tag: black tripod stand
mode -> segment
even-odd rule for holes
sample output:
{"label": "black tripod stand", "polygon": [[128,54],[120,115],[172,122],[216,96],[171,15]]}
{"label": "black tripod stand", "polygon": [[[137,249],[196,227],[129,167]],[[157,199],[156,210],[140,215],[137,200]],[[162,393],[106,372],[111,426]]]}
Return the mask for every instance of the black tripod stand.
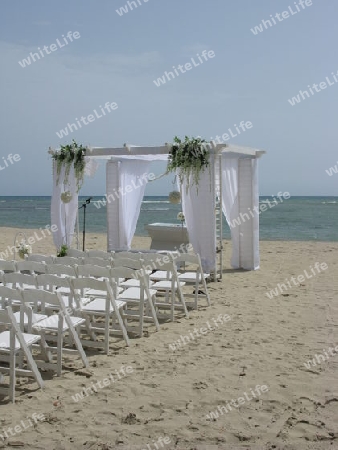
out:
{"label": "black tripod stand", "polygon": [[91,196],[90,198],[86,199],[85,203],[83,203],[81,207],[77,208],[79,209],[83,208],[84,212],[83,227],[83,251],[85,251],[85,236],[86,228],[85,230],[86,220],[86,210],[87,204],[89,204],[92,198]]}

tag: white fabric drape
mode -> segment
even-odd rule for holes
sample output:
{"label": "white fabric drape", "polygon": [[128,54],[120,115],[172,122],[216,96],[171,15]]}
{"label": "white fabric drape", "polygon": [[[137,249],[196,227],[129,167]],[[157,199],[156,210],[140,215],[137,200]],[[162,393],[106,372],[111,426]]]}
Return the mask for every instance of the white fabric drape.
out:
{"label": "white fabric drape", "polygon": [[[57,225],[57,230],[53,234],[54,245],[59,249],[64,244],[70,247],[72,242],[77,214],[78,202],[77,185],[73,166],[71,167],[68,179],[69,180],[67,185],[64,184],[65,170],[65,166],[62,167],[58,184],[56,183],[57,179],[56,163],[53,160],[53,192],[51,202],[51,225]],[[64,203],[61,199],[61,194],[67,191],[69,191],[72,197],[71,201],[68,203]]]}
{"label": "white fabric drape", "polygon": [[239,247],[240,227],[235,225],[234,224],[234,220],[238,218],[239,214],[238,195],[238,163],[239,159],[237,157],[233,158],[227,158],[222,154],[222,210],[224,214],[231,231],[232,249],[231,266],[234,268],[240,268],[239,257]]}
{"label": "white fabric drape", "polygon": [[200,255],[203,269],[206,272],[213,272],[216,268],[216,240],[215,217],[215,196],[214,183],[213,156],[211,156],[210,167],[201,173],[198,188],[194,185],[189,187],[188,193],[186,190],[186,183],[183,183],[181,188],[182,200],[182,209],[184,214],[190,242],[193,245],[194,251]]}
{"label": "white fabric drape", "polygon": [[231,264],[233,268],[242,268],[248,270],[255,270],[259,268],[259,212],[258,175],[258,164],[256,159],[250,158],[228,157],[222,154],[222,209],[231,231],[232,247],[232,251]]}
{"label": "white fabric drape", "polygon": [[140,213],[141,205],[147,183],[151,161],[133,161],[124,160],[120,161],[109,161],[107,164],[107,207],[108,229],[108,251],[117,249],[122,250],[129,250],[136,228],[138,218]]}

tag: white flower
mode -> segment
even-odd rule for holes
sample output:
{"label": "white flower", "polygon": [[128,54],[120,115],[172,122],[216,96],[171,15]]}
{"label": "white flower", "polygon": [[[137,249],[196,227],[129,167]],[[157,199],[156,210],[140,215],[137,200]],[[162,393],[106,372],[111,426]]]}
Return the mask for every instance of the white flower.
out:
{"label": "white flower", "polygon": [[184,212],[179,212],[177,216],[177,220],[179,220],[183,222],[184,220],[185,222],[185,217],[183,213]]}
{"label": "white flower", "polygon": [[71,195],[70,191],[66,191],[61,194],[61,199],[63,203],[69,203],[72,199],[72,193]]}
{"label": "white flower", "polygon": [[32,253],[32,247],[30,245],[26,244],[25,240],[22,240],[18,248],[18,253],[22,259],[23,257],[24,259],[24,255]]}

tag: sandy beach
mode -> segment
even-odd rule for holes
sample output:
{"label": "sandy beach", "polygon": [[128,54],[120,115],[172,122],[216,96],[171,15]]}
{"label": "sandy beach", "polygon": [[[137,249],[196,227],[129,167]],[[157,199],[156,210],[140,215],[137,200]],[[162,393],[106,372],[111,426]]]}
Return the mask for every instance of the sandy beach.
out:
{"label": "sandy beach", "polygon": [[[197,311],[192,311],[189,319],[181,318],[173,323],[164,323],[158,333],[151,326],[145,338],[133,339],[128,349],[121,340],[112,339],[110,356],[88,351],[90,370],[82,370],[79,359],[67,358],[62,377],[51,377],[49,373],[42,374],[47,386],[42,392],[36,385],[20,379],[15,406],[0,400],[0,435],[29,418],[33,425],[3,441],[0,436],[0,448],[22,443],[24,449],[87,450],[132,449],[278,449],[297,450],[338,449],[337,405],[338,401],[338,352],[337,259],[338,243],[261,241],[261,268],[257,271],[233,271],[230,266],[231,243],[224,241],[225,269],[222,282],[209,283],[212,305],[208,308],[202,300]],[[0,247],[1,251],[12,245],[17,229],[0,228]],[[87,249],[106,249],[106,235],[87,234]],[[50,237],[33,244],[34,253],[56,254]],[[135,237],[133,248],[149,248],[149,239]],[[80,399],[75,394],[94,385],[97,391]],[[43,414],[43,420],[33,421],[33,413]],[[301,275],[305,278],[299,285],[291,280]],[[316,268],[315,262],[327,264],[326,270]],[[103,379],[110,377],[110,384],[101,388]],[[27,236],[34,236],[34,230],[24,230]],[[277,295],[266,295],[273,289],[277,289]],[[179,338],[183,344],[174,348]],[[282,283],[286,284],[286,289],[277,287]]]}

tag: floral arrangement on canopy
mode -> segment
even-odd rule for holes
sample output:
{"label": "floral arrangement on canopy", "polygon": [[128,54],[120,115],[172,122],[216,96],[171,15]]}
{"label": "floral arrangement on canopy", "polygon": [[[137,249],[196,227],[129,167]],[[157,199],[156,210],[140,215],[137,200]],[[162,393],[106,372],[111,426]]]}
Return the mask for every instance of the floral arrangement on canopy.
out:
{"label": "floral arrangement on canopy", "polygon": [[[82,145],[77,144],[75,140],[73,139],[71,144],[60,146],[60,150],[55,152],[52,157],[56,162],[57,179],[56,181],[57,185],[59,183],[61,171],[63,166],[65,167],[65,173],[63,182],[65,186],[69,183],[69,176],[72,165],[74,165],[74,170],[76,179],[77,189],[77,193],[78,193],[83,183],[84,176],[86,163],[85,162],[85,156],[87,148]],[[61,199],[64,203],[68,203],[72,200],[71,192],[67,191],[61,195]]]}
{"label": "floral arrangement on canopy", "polygon": [[181,195],[179,191],[173,191],[169,193],[169,199],[170,203],[175,204],[179,204],[181,201]]}
{"label": "floral arrangement on canopy", "polygon": [[209,165],[210,161],[210,151],[209,144],[203,139],[199,137],[195,138],[190,138],[186,135],[184,141],[175,136],[169,154],[167,169],[167,173],[173,172],[177,172],[181,185],[185,180],[187,192],[190,186],[195,185],[198,187],[200,175]]}

